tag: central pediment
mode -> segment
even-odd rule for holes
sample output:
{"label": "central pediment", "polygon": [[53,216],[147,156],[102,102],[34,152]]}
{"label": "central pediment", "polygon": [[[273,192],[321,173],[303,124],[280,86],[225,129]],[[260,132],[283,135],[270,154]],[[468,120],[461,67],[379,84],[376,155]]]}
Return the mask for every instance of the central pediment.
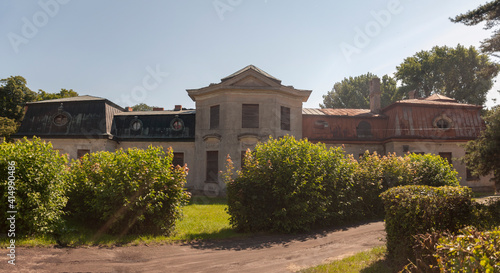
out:
{"label": "central pediment", "polygon": [[198,89],[187,89],[188,94],[194,101],[202,96],[213,94],[219,92],[230,92],[238,90],[248,90],[269,92],[275,92],[288,95],[295,97],[300,97],[301,100],[306,102],[311,92],[310,90],[304,90],[296,89],[292,86],[286,86],[282,85],[280,80],[272,76],[266,72],[252,65],[249,65],[226,77],[222,78],[220,83],[214,84]]}
{"label": "central pediment", "polygon": [[261,79],[259,79],[253,76],[248,76],[230,84],[230,86],[235,86],[254,87],[271,87],[272,85],[268,83],[267,83]]}

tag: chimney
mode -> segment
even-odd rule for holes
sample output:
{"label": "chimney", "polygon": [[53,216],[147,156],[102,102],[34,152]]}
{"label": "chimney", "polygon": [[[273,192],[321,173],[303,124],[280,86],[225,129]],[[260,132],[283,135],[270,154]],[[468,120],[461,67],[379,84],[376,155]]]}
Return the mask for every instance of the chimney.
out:
{"label": "chimney", "polygon": [[182,105],[175,105],[174,111],[181,111],[182,109]]}
{"label": "chimney", "polygon": [[125,107],[125,111],[128,112],[132,112],[133,110],[133,108],[131,107]]}
{"label": "chimney", "polygon": [[378,78],[373,78],[370,82],[369,88],[370,104],[370,111],[375,114],[379,114],[381,109],[381,98],[380,83],[380,79]]}
{"label": "chimney", "polygon": [[409,99],[415,99],[416,97],[415,98],[416,92],[416,90],[413,90],[409,92]]}
{"label": "chimney", "polygon": [[164,111],[164,108],[162,107],[153,107],[153,111]]}

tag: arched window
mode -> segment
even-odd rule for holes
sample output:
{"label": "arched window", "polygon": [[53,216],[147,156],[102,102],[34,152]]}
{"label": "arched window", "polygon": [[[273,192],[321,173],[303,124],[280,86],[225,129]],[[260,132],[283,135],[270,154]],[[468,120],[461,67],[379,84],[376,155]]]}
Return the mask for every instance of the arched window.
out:
{"label": "arched window", "polygon": [[372,137],[371,126],[371,124],[365,121],[361,121],[358,125],[356,129],[357,135],[360,138],[368,137]]}

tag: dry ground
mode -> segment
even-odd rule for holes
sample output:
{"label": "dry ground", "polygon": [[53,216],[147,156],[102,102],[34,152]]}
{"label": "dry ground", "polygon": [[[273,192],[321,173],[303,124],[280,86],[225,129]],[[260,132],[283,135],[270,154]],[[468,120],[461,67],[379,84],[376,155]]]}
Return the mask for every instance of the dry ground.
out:
{"label": "dry ground", "polygon": [[233,239],[158,246],[139,246],[104,248],[95,247],[83,248],[17,248],[16,266],[8,265],[6,255],[3,255],[0,271],[17,272],[192,272],[215,272],[219,273],[230,272],[291,272],[337,259],[384,244],[385,240],[384,222],[374,222],[368,224],[337,230],[298,235],[265,235]]}

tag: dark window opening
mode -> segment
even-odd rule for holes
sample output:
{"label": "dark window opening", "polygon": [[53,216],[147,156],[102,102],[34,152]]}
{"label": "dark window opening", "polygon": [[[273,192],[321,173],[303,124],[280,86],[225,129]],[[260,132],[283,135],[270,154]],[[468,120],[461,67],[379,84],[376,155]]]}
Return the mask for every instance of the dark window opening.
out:
{"label": "dark window opening", "polygon": [[408,153],[409,151],[409,145],[403,145],[403,153]]}
{"label": "dark window opening", "polygon": [[446,129],[450,128],[450,124],[447,120],[443,119],[438,119],[440,120],[436,121],[436,127],[442,129]]}
{"label": "dark window opening", "polygon": [[466,180],[479,180],[479,176],[474,174],[472,170],[468,168],[466,168]]}
{"label": "dark window opening", "polygon": [[173,155],[172,165],[175,167],[178,166],[184,166],[184,153],[180,152],[174,152]]}
{"label": "dark window opening", "polygon": [[285,130],[290,131],[290,108],[288,107],[281,106],[281,130]]}
{"label": "dark window opening", "polygon": [[210,106],[210,129],[218,129],[219,127],[220,106],[220,105]]}
{"label": "dark window opening", "polygon": [[439,155],[440,156],[445,159],[446,159],[451,166],[452,163],[452,153],[450,152],[440,152]]}
{"label": "dark window opening", "polygon": [[359,138],[370,137],[372,137],[371,128],[371,124],[365,121],[361,121],[356,129],[357,135]]}
{"label": "dark window opening", "polygon": [[218,180],[218,155],[218,151],[207,151],[206,168],[206,182],[217,182]]}
{"label": "dark window opening", "polygon": [[243,104],[242,107],[242,128],[259,128],[259,105],[257,104]]}
{"label": "dark window opening", "polygon": [[87,154],[91,153],[90,152],[90,150],[86,149],[78,149],[77,152],[77,158],[79,159],[86,155]]}

